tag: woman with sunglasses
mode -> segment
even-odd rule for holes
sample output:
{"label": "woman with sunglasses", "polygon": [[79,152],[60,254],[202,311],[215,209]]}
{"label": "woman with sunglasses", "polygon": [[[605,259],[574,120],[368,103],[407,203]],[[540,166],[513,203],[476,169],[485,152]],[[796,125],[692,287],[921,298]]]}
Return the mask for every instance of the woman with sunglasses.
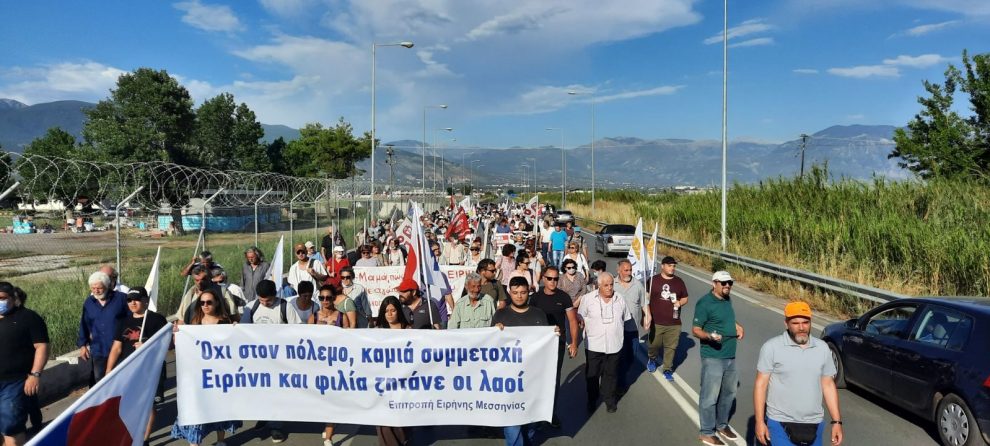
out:
{"label": "woman with sunglasses", "polygon": [[[128,308],[131,312],[131,316],[117,321],[114,339],[107,362],[106,374],[110,373],[113,368],[128,357],[145,342],[168,324],[166,318],[160,314],[148,310],[149,297],[144,287],[134,287],[127,294],[126,301]],[[155,418],[156,412],[152,406],[151,413],[144,437],[145,442],[149,438]],[[164,364],[158,384],[157,394],[164,394]]]}
{"label": "woman with sunglasses", "polygon": [[[191,446],[197,446],[202,443],[206,436],[215,431],[217,435],[217,441],[216,445],[225,446],[224,439],[227,434],[232,434],[243,425],[240,421],[224,421],[198,425],[180,425],[176,422],[172,427],[171,434],[172,439],[184,439],[189,442]],[[225,306],[220,303],[220,299],[213,290],[206,290],[200,296],[189,325],[218,325],[235,324]],[[175,328],[176,332],[178,328],[178,322]]]}
{"label": "woman with sunglasses", "polygon": [[578,271],[577,264],[573,259],[568,259],[563,262],[558,288],[567,293],[571,297],[572,304],[575,308],[579,306],[580,298],[584,293],[585,287],[587,280],[586,276],[582,273]]}
{"label": "woman with sunglasses", "polygon": [[[398,298],[394,296],[388,296],[383,299],[378,312],[378,315],[375,322],[375,327],[383,329],[408,329],[411,325],[407,319]],[[408,444],[409,440],[408,431],[403,427],[376,426],[376,430],[379,446],[402,446]]]}
{"label": "woman with sunglasses", "polygon": [[[319,291],[319,298],[320,307],[318,311],[310,316],[307,322],[308,324],[336,326],[342,328],[350,328],[349,321],[345,314],[333,304],[337,297],[341,296],[333,286],[327,285],[323,285]],[[322,436],[325,446],[333,446],[332,440],[335,424],[331,423],[326,423]]]}
{"label": "woman with sunglasses", "polygon": [[579,272],[583,273],[587,277],[589,273],[589,268],[587,260],[584,254],[579,251],[579,245],[572,241],[567,243],[565,253],[561,264],[568,259],[575,261]]}
{"label": "woman with sunglasses", "polygon": [[525,252],[531,260],[529,267],[530,270],[534,279],[534,283],[538,283],[542,280],[543,272],[546,269],[547,265],[543,257],[540,252],[536,251],[535,247],[536,243],[536,239],[531,239],[526,242]]}
{"label": "woman with sunglasses", "polygon": [[536,291],[535,281],[533,275],[533,273],[530,269],[531,260],[526,252],[524,251],[519,253],[516,259],[516,269],[510,274],[509,278],[520,277],[524,278],[529,286],[530,293]]}
{"label": "woman with sunglasses", "polygon": [[480,240],[475,240],[471,242],[471,246],[469,250],[469,254],[465,262],[465,266],[477,267],[480,261],[484,259],[483,255],[481,253],[481,248],[482,244]]}

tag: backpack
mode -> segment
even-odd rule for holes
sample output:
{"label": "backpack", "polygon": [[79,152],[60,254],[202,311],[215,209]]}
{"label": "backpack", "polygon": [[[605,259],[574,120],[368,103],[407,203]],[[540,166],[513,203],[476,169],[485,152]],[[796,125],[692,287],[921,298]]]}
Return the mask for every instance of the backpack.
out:
{"label": "backpack", "polygon": [[[287,301],[284,299],[280,299],[280,312],[282,324],[288,324],[287,317]],[[260,305],[260,300],[256,299],[254,303],[251,308],[250,324],[254,322],[254,315],[259,307]]]}

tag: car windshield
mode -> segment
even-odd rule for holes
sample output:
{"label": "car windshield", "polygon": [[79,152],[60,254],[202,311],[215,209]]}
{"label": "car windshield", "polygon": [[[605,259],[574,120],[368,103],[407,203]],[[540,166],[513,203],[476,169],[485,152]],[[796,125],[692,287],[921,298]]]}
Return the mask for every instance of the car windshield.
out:
{"label": "car windshield", "polygon": [[602,231],[602,233],[607,234],[635,234],[635,227],[630,225],[611,225],[605,227]]}

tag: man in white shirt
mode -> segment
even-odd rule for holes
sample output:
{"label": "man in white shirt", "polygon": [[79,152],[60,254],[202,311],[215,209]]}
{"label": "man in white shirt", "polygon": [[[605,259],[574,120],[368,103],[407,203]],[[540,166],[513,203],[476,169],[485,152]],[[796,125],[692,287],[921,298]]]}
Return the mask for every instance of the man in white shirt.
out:
{"label": "man in white shirt", "polygon": [[614,292],[614,280],[611,274],[604,272],[598,276],[598,290],[582,296],[578,313],[585,321],[586,359],[586,373],[588,398],[587,407],[589,413],[594,411],[598,403],[599,395],[604,400],[608,413],[616,412],[617,396],[616,387],[618,362],[623,343],[625,322],[632,318],[622,297]]}

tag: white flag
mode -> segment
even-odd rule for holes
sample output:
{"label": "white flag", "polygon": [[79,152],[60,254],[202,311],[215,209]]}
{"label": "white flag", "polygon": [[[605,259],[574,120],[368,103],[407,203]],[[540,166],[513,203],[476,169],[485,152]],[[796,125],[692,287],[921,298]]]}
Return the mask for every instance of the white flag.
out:
{"label": "white flag", "polygon": [[652,277],[655,273],[655,269],[657,261],[656,257],[657,255],[657,242],[658,224],[655,222],[655,227],[650,239],[646,244],[647,266],[646,264],[647,277]]}
{"label": "white flag", "polygon": [[157,312],[157,300],[159,292],[160,259],[161,249],[159,245],[152,268],[146,281],[145,288],[148,294],[149,298],[148,311]]}
{"label": "white flag", "polygon": [[284,256],[283,254],[284,246],[284,236],[281,236],[270,263],[270,268],[268,274],[269,275],[268,279],[273,281],[276,285],[276,289],[281,289],[282,283],[283,260]]}
{"label": "white flag", "polygon": [[643,240],[642,219],[641,217],[637,224],[634,237],[631,244],[631,247],[626,258],[631,262],[633,276],[638,280],[642,281],[645,277],[645,265],[646,261],[645,256],[645,252]]}

